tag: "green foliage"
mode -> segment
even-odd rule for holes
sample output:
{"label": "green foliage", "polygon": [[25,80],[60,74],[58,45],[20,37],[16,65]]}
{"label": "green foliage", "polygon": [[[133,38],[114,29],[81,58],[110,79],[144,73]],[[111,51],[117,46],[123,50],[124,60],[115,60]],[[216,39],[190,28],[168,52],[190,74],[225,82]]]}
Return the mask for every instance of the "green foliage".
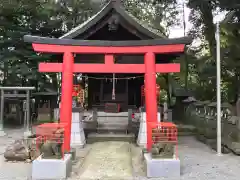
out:
{"label": "green foliage", "polygon": [[221,24],[221,56],[222,84],[222,99],[233,102],[237,100],[237,96],[239,92],[239,75],[240,71],[239,66],[239,59],[240,57],[238,52],[240,51],[239,40],[239,35],[240,5],[239,1],[235,0],[225,1],[227,0],[215,0],[211,1],[205,0],[201,1],[193,0],[188,0],[188,7],[191,9],[190,20],[193,24],[193,28],[191,29],[190,34],[197,39],[201,40],[202,44],[200,48],[201,55],[197,55],[197,60],[194,65],[196,72],[192,69],[190,71],[190,77],[196,76],[195,93],[198,98],[204,100],[212,100],[216,99],[216,49],[215,30],[215,26],[213,22],[214,15],[223,11],[227,11],[231,10],[230,18],[228,14],[226,18],[228,22],[226,25],[226,19],[223,24]]}
{"label": "green foliage", "polygon": [[169,29],[168,28],[178,23],[177,15],[179,14],[179,10],[178,12],[177,7],[178,5],[177,0],[126,0],[128,1],[124,1],[125,6],[128,11],[135,17],[141,21],[146,23],[150,25],[156,29],[164,35],[167,36],[169,32],[168,33]]}

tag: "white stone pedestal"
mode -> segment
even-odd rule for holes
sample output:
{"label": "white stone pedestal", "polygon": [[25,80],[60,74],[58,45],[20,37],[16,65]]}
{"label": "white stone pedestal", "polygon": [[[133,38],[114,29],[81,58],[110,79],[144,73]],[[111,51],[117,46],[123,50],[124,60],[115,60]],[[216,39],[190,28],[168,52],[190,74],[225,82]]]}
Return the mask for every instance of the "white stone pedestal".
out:
{"label": "white stone pedestal", "polygon": [[[83,126],[82,119],[83,121],[84,112],[72,112],[72,116],[71,133],[71,147],[83,147],[86,143],[85,135],[83,130]],[[55,119],[59,119],[60,111],[59,113],[59,108],[55,108],[54,111],[54,117]]]}
{"label": "white stone pedestal", "polygon": [[64,157],[64,159],[42,159],[42,156],[40,156],[32,162],[32,180],[56,180],[65,179],[70,176],[71,170],[72,172],[72,167],[71,154],[65,154]]}
{"label": "white stone pedestal", "polygon": [[[141,112],[140,124],[138,136],[137,142],[138,146],[140,146],[146,148],[147,144],[147,133],[146,118],[146,112]],[[158,114],[158,121],[161,122],[161,116],[159,111]]]}
{"label": "white stone pedestal", "polygon": [[147,170],[147,177],[150,178],[164,178],[171,179],[173,178],[180,179],[180,160],[178,159],[172,158],[174,159],[152,159],[151,154],[149,153],[145,153],[144,156],[145,161]]}
{"label": "white stone pedestal", "polygon": [[83,125],[82,121],[83,117],[83,112],[74,112],[72,113],[72,117],[71,134],[71,147],[79,147],[83,148],[86,143],[85,135],[83,129]]}
{"label": "white stone pedestal", "polygon": [[138,135],[137,144],[142,147],[146,148],[147,142],[147,135],[146,120],[146,112],[141,112],[140,123],[139,131]]}

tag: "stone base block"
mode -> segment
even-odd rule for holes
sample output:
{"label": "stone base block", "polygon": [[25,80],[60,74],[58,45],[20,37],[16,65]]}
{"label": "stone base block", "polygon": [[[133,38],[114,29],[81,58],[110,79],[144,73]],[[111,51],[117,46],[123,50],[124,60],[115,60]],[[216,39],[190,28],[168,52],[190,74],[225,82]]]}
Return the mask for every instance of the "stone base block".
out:
{"label": "stone base block", "polygon": [[65,179],[70,176],[72,169],[72,160],[71,162],[72,155],[70,154],[65,154],[64,157],[64,159],[42,159],[42,156],[40,156],[32,162],[32,180],[56,180]]}
{"label": "stone base block", "polygon": [[147,171],[147,177],[150,178],[170,178],[175,178],[180,179],[180,160],[178,159],[154,159],[152,158],[150,153],[144,153],[144,157],[146,165]]}
{"label": "stone base block", "polygon": [[26,130],[24,133],[24,137],[27,138],[32,135],[32,132],[30,130]]}

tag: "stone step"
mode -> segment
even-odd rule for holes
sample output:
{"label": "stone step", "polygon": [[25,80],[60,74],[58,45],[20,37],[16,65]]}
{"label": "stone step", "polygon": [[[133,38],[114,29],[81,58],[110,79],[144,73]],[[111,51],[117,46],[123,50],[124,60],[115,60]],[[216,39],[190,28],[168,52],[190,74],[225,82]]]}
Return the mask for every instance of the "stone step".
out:
{"label": "stone step", "polygon": [[134,142],[135,136],[134,138],[134,134],[126,134],[120,133],[122,134],[107,133],[101,134],[95,133],[91,133],[88,135],[87,142],[89,144],[97,142],[113,141],[117,141],[132,142],[130,143]]}
{"label": "stone step", "polygon": [[128,131],[127,127],[98,127],[97,129],[97,133],[100,133],[98,134],[103,133],[117,133],[115,134],[124,133],[122,134],[127,133],[127,129]]}
{"label": "stone step", "polygon": [[109,119],[104,119],[98,118],[97,122],[102,123],[120,123],[118,124],[123,123],[129,122],[128,121],[128,119],[116,119],[118,118],[114,119],[113,118]]}
{"label": "stone step", "polygon": [[103,120],[111,120],[109,119],[118,120],[118,119],[121,120],[127,120],[128,118],[128,116],[99,116],[98,114],[98,119]]}
{"label": "stone step", "polygon": [[98,112],[98,117],[128,117],[128,112],[121,112],[117,113],[103,112]]}
{"label": "stone step", "polygon": [[120,124],[112,123],[98,123],[98,127],[121,127],[119,128],[128,126],[128,123],[123,123],[125,124],[121,123],[123,124],[118,123]]}

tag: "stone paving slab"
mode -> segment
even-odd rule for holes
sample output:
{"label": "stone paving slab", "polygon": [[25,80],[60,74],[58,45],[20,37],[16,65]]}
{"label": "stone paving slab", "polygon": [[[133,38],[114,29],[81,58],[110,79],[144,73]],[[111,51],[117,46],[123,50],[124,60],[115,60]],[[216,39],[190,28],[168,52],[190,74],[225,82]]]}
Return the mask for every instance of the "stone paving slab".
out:
{"label": "stone paving slab", "polygon": [[84,161],[82,168],[79,175],[76,179],[87,180],[103,180],[114,179],[123,180],[128,179],[132,177],[132,168],[131,161],[130,144],[126,142],[113,142],[109,141],[111,142],[103,142],[95,143],[93,144],[89,153]]}

